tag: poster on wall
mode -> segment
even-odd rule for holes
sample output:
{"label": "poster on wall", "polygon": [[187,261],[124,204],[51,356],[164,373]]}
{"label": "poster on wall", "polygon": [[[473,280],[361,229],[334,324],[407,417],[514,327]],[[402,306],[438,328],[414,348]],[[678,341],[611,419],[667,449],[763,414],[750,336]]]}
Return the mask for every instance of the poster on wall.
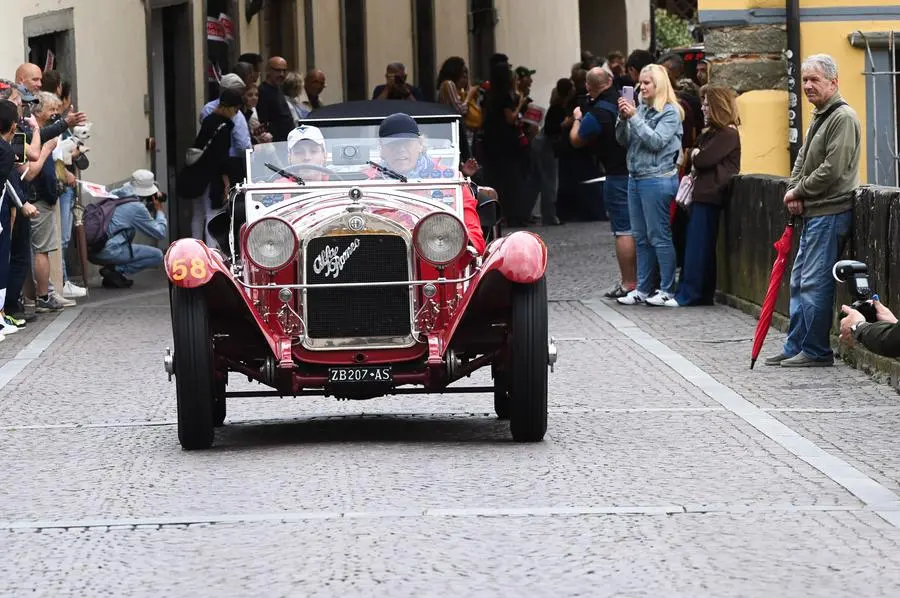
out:
{"label": "poster on wall", "polygon": [[207,45],[208,67],[208,101],[218,97],[219,93],[218,84],[222,76],[230,70],[232,66],[230,59],[232,47],[235,42],[235,26],[233,17],[229,13],[232,3],[227,0],[207,0]]}

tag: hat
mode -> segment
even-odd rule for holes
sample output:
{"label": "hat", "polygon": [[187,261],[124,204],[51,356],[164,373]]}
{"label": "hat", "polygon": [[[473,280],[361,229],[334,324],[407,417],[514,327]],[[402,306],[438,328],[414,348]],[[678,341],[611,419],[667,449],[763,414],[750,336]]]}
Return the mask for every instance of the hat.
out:
{"label": "hat", "polygon": [[133,172],[132,176],[130,181],[136,196],[143,197],[148,197],[157,194],[159,190],[156,184],[154,173],[145,169],[140,169]]}
{"label": "hat", "polygon": [[288,148],[291,149],[300,141],[312,141],[324,148],[325,146],[325,141],[321,132],[317,127],[306,125],[300,125],[300,126],[292,130],[287,137]]}
{"label": "hat", "polygon": [[520,66],[515,69],[515,73],[518,78],[522,78],[528,76],[534,75],[537,72],[524,66]]}
{"label": "hat", "polygon": [[243,90],[246,86],[244,80],[236,74],[231,73],[225,75],[219,80],[219,89],[239,89]]}
{"label": "hat", "polygon": [[382,122],[379,128],[379,138],[419,138],[419,129],[417,124],[413,118],[404,113],[395,113],[385,118]]}

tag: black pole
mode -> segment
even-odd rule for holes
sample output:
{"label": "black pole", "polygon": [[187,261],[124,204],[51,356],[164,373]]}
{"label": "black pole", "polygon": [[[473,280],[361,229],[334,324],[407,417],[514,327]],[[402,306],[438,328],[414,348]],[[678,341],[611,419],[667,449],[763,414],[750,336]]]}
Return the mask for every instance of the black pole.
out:
{"label": "black pole", "polygon": [[801,133],[802,129],[802,88],[801,65],[800,13],[799,0],[786,0],[787,34],[787,64],[789,103],[788,119],[791,168],[792,168],[803,142]]}
{"label": "black pole", "polygon": [[650,12],[650,44],[648,50],[655,60],[657,53],[657,38],[655,17],[656,9],[656,0],[649,0]]}

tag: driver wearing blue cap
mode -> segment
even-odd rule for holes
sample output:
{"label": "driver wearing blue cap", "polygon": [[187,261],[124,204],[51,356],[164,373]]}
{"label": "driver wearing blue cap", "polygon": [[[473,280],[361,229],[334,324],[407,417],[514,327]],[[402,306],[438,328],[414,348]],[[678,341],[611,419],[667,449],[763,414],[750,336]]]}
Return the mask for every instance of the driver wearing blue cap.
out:
{"label": "driver wearing blue cap", "polygon": [[[435,173],[451,178],[457,176],[453,171],[438,164],[427,156],[417,123],[408,114],[396,113],[385,118],[379,128],[379,134],[381,154],[388,169],[410,178],[436,178]],[[477,209],[478,203],[469,185],[463,185],[464,222],[472,245],[481,254],[485,248],[485,242]],[[374,170],[370,172],[370,178],[379,178],[387,175]]]}

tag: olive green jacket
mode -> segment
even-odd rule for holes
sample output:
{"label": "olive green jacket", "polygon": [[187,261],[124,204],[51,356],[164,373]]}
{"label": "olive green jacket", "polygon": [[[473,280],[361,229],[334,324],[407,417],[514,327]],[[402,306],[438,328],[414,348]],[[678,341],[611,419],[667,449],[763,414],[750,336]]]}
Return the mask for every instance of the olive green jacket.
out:
{"label": "olive green jacket", "polygon": [[[811,143],[808,138],[799,152],[792,171],[790,187],[795,189],[796,196],[803,201],[803,217],[813,217],[837,214],[851,209],[855,191],[859,184],[859,173],[861,128],[856,112],[848,104],[835,110],[820,127]],[[832,105],[841,100],[840,94],[836,93],[823,108],[813,111],[814,118],[824,112]]]}

